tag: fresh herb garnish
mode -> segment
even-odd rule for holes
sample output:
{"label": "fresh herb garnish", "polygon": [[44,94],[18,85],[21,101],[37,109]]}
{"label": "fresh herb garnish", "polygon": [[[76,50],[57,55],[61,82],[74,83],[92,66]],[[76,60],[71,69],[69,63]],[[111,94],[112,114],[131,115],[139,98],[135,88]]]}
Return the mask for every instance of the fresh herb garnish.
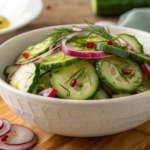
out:
{"label": "fresh herb garnish", "polygon": [[60,84],[59,85],[67,91],[67,96],[70,96],[70,92],[67,88]]}
{"label": "fresh herb garnish", "polygon": [[1,24],[4,22],[0,21],[0,25]]}
{"label": "fresh herb garnish", "polygon": [[[124,61],[123,62],[122,60],[120,64],[116,64],[111,62],[108,60],[104,60],[102,61],[107,61],[109,65],[110,68],[110,64],[114,65],[118,71],[121,77],[122,77],[130,84],[127,78],[130,78],[131,76],[124,75],[123,71],[126,69],[129,69],[127,68],[132,67],[128,62]],[[134,68],[132,68],[132,69],[133,69]]]}
{"label": "fresh herb garnish", "polygon": [[[83,80],[84,79],[86,75],[86,70],[85,72],[87,65],[88,67],[88,64],[92,63],[90,62],[88,63],[84,66],[82,67],[73,74],[69,79],[69,81],[68,79],[65,83],[69,82],[71,80],[76,76],[77,76],[76,79],[82,78]],[[83,75],[83,78],[82,77]]]}
{"label": "fresh herb garnish", "polygon": [[87,25],[89,26],[91,31],[90,32],[97,35],[102,37],[106,39],[107,40],[112,40],[114,42],[114,46],[115,46],[122,49],[126,50],[127,48],[127,44],[122,44],[118,39],[118,37],[116,37],[110,34],[110,32],[107,26],[107,31],[103,26],[99,26],[91,23],[85,20],[84,20]]}
{"label": "fresh herb garnish", "polygon": [[51,38],[51,40],[55,41],[56,40],[67,35],[72,33],[74,32],[76,32],[71,29],[72,28],[67,28],[61,27],[63,28],[54,28],[55,31],[52,33],[48,35],[44,36],[44,40],[46,38]]}

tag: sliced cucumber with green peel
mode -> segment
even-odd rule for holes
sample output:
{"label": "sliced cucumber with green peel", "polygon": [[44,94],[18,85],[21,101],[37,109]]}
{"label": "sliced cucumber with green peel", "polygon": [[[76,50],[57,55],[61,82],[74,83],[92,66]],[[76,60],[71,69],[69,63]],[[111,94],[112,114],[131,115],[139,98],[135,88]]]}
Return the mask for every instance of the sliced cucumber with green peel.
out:
{"label": "sliced cucumber with green peel", "polygon": [[11,66],[7,66],[4,72],[5,76],[7,77],[10,73],[10,72],[18,66],[14,65],[9,65]]}
{"label": "sliced cucumber with green peel", "polygon": [[119,94],[114,94],[113,93],[112,98],[118,98],[122,97],[131,96],[131,94],[125,93],[117,93]]}
{"label": "sliced cucumber with green peel", "polygon": [[[103,61],[98,61],[96,64],[96,68],[98,75],[99,75],[102,82],[113,91],[117,93],[130,93],[134,91],[142,84],[143,80],[143,75],[140,66],[135,62],[129,59],[124,58],[120,58],[112,59],[108,58],[110,59],[101,60]],[[132,70],[131,74],[127,75],[128,74],[124,74],[124,70],[125,70],[128,69]]]}
{"label": "sliced cucumber with green peel", "polygon": [[43,70],[48,70],[60,68],[66,67],[71,65],[75,64],[84,60],[83,58],[75,57],[70,56],[65,54],[60,50],[59,50],[55,51],[55,52],[51,54],[36,62],[38,64],[39,64],[40,69]]}
{"label": "sliced cucumber with green peel", "polygon": [[139,42],[136,38],[137,37],[127,34],[119,34],[118,36],[122,38],[127,42],[133,47],[134,47],[135,50],[139,53],[144,53],[143,50],[143,45],[140,43]]}
{"label": "sliced cucumber with green peel", "polygon": [[39,78],[39,80],[32,93],[35,94],[36,94],[43,90],[44,89],[52,87],[50,85],[50,71],[49,71],[47,72]]}
{"label": "sliced cucumber with green peel", "polygon": [[40,78],[49,72],[50,72],[50,70],[46,71],[48,70],[40,70]]}
{"label": "sliced cucumber with green peel", "polygon": [[39,76],[39,68],[33,63],[28,63],[30,64],[23,65],[20,67],[10,79],[9,84],[14,87],[20,90],[27,92],[32,93],[32,92],[34,88],[38,82]]}
{"label": "sliced cucumber with green peel", "polygon": [[[97,92],[99,87],[99,78],[93,65],[87,61],[84,61],[77,64],[75,64],[71,66],[59,69],[55,69],[51,71],[51,75],[50,82],[51,86],[58,90],[57,95],[58,97],[68,99],[75,99],[80,100],[93,99]],[[70,86],[72,79],[76,78],[76,83],[74,87]]]}
{"label": "sliced cucumber with green peel", "polygon": [[136,89],[137,93],[141,93],[147,91],[149,91],[150,89],[150,85],[147,77],[146,74],[143,74],[143,82],[141,86]]}
{"label": "sliced cucumber with green peel", "polygon": [[129,50],[126,50],[119,48],[109,45],[105,42],[97,42],[95,45],[95,49],[98,50],[104,51],[108,53],[116,55],[122,57],[126,57],[127,58],[129,56],[130,52]]}
{"label": "sliced cucumber with green peel", "polygon": [[129,57],[134,60],[144,63],[148,64],[149,66],[150,64],[150,57],[149,57],[142,53],[136,53],[130,52],[130,53]]}
{"label": "sliced cucumber with green peel", "polygon": [[94,99],[98,99],[96,100],[101,99],[109,99],[110,97],[108,93],[101,87],[97,92],[94,98]]}
{"label": "sliced cucumber with green peel", "polygon": [[[43,41],[33,46],[28,47],[25,51],[22,52],[22,54],[20,54],[15,63],[22,63],[34,58],[48,51],[50,46],[53,42],[51,39],[52,38],[48,38]],[[28,52],[29,53],[29,57],[27,59],[22,56],[22,55],[24,52]]]}

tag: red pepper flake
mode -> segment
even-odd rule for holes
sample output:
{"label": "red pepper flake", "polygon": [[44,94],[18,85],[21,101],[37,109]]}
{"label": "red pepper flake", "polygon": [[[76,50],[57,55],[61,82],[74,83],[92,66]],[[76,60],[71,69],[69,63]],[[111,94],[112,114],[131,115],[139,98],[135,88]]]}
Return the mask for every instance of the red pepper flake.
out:
{"label": "red pepper flake", "polygon": [[48,5],[46,5],[46,9],[48,10],[52,8],[51,7],[48,3]]}
{"label": "red pepper flake", "polygon": [[74,87],[75,86],[77,81],[76,81],[75,77],[73,80],[72,78],[71,85],[70,83],[71,87]]}
{"label": "red pepper flake", "polygon": [[129,93],[133,95],[137,94],[137,91],[133,91],[132,93]]}
{"label": "red pepper flake", "polygon": [[94,42],[87,42],[86,45],[87,48],[93,48],[94,44]]}
{"label": "red pepper flake", "polygon": [[21,55],[26,59],[29,57],[29,53],[27,52],[25,52]]}
{"label": "red pepper flake", "polygon": [[115,43],[111,40],[110,40],[108,41],[107,42],[108,45],[113,45]]}
{"label": "red pepper flake", "polygon": [[131,74],[132,72],[132,70],[131,69],[127,69],[122,72],[125,74]]}

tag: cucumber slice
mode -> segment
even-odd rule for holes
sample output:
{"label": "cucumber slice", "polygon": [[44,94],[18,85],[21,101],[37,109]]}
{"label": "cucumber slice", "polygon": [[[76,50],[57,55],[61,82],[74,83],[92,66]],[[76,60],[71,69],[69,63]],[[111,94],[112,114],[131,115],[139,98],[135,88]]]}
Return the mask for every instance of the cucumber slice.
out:
{"label": "cucumber slice", "polygon": [[112,98],[118,98],[122,97],[131,96],[131,94],[125,93],[117,93],[119,94],[114,94],[113,93]]}
{"label": "cucumber slice", "polygon": [[46,71],[48,70],[40,70],[40,77],[41,77],[48,73],[49,71],[50,73],[50,70]]}
{"label": "cucumber slice", "polygon": [[27,92],[32,93],[32,92],[34,88],[38,82],[39,76],[39,69],[34,63],[30,63],[28,64],[22,65],[15,73],[10,79],[10,80],[9,84],[14,87],[23,91]]}
{"label": "cucumber slice", "polygon": [[60,50],[59,50],[55,51],[55,52],[51,54],[36,62],[38,64],[39,64],[40,69],[43,70],[48,70],[60,68],[66,67],[82,61],[82,60],[86,60],[85,59],[76,57],[73,57],[65,54]]}
{"label": "cucumber slice", "polygon": [[141,92],[149,91],[150,89],[150,84],[146,75],[147,74],[143,74],[143,82],[141,86],[136,89],[137,93],[143,93]]}
{"label": "cucumber slice", "polygon": [[35,94],[36,94],[43,90],[47,88],[48,88],[52,87],[50,85],[50,71],[47,72],[39,78],[38,84],[36,85],[32,93]]}
{"label": "cucumber slice", "polygon": [[[58,90],[57,95],[58,97],[68,99],[73,99],[82,100],[89,99],[93,99],[98,90],[99,86],[99,78],[93,65],[87,61],[84,61],[65,68],[59,69],[55,69],[51,71],[51,77],[50,82],[51,86]],[[73,77],[77,79],[76,85],[73,87],[72,88],[70,84]],[[68,79],[72,78],[71,79],[71,80]]]}
{"label": "cucumber slice", "polygon": [[47,38],[47,39],[39,43],[34,46],[31,46],[29,47],[24,51],[21,53],[28,52],[29,53],[29,57],[27,59],[22,56],[22,54],[19,55],[15,63],[20,63],[25,62],[38,56],[48,51],[49,50],[49,46],[51,45],[53,41],[52,42],[51,38]]}
{"label": "cucumber slice", "polygon": [[94,98],[95,99],[109,99],[110,97],[108,93],[101,87],[97,92]]}
{"label": "cucumber slice", "polygon": [[95,48],[96,50],[100,50],[116,55],[122,57],[128,57],[130,53],[130,51],[119,48],[112,46],[111,46],[106,43],[102,42],[98,42],[95,44]]}
{"label": "cucumber slice", "polygon": [[144,53],[143,49],[143,45],[140,43],[139,42],[136,38],[137,37],[127,34],[119,34],[118,36],[122,38],[126,41],[133,47],[137,50],[138,53]]}
{"label": "cucumber slice", "polygon": [[4,72],[5,76],[7,77],[10,73],[10,72],[18,66],[14,65],[9,65],[11,66],[7,66]]}
{"label": "cucumber slice", "polygon": [[[130,93],[134,91],[142,84],[143,80],[143,75],[140,66],[135,62],[129,59],[121,58],[118,58],[114,59],[107,59],[100,61],[99,60],[96,64],[96,69],[99,76],[103,83],[107,86],[113,91],[117,93]],[[126,75],[122,72],[126,69],[131,69],[132,71],[133,72],[129,75]]]}
{"label": "cucumber slice", "polygon": [[130,53],[129,57],[134,60],[145,63],[149,65],[150,65],[150,57],[149,57],[142,53],[136,53],[130,52]]}

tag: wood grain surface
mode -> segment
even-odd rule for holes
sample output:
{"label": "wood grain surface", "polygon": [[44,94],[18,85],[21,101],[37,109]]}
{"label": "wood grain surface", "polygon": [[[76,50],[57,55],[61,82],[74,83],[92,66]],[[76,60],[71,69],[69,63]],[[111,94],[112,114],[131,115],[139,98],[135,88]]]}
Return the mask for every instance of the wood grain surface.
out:
{"label": "wood grain surface", "polygon": [[[81,138],[67,137],[56,135],[51,134],[36,128],[32,126],[20,119],[10,110],[0,96],[0,118],[8,119],[12,123],[17,124],[24,125],[28,127],[33,130],[38,137],[38,142],[35,147],[32,148],[32,150],[145,150],[150,144],[150,121],[149,121],[138,127],[128,131],[117,134],[107,136],[91,138]],[[43,0],[44,6],[43,10],[39,17],[31,23],[25,27],[21,29],[17,30],[16,35],[25,32],[35,29],[49,26],[58,25],[71,24],[84,23],[83,18],[89,21],[94,23],[101,20],[107,20],[117,22],[119,17],[104,17],[94,16],[92,13],[90,4],[89,0]],[[48,11],[46,8],[47,5],[50,5],[50,9]]]}

